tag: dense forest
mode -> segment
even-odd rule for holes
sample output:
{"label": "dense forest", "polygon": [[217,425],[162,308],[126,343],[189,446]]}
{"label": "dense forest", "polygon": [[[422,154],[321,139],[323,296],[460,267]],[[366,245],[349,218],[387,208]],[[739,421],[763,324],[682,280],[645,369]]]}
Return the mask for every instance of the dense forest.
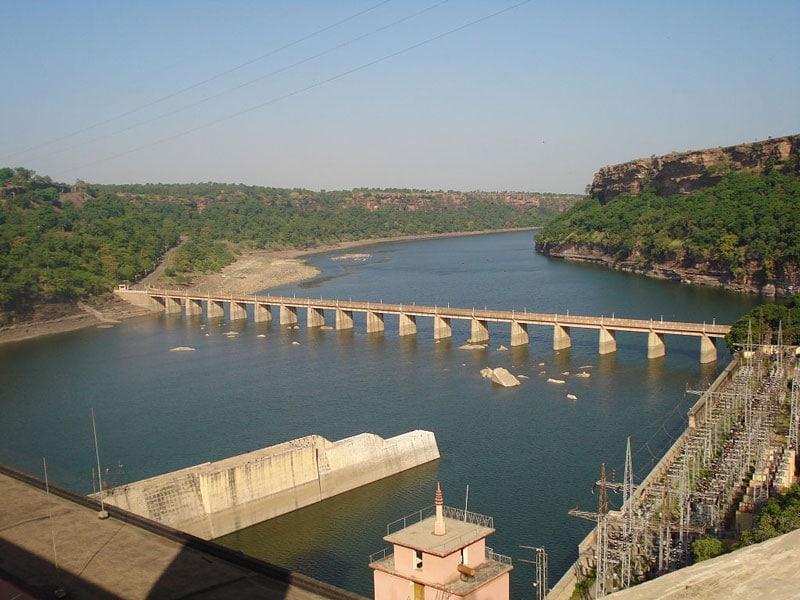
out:
{"label": "dense forest", "polygon": [[759,305],[746,315],[744,315],[733,324],[730,331],[725,338],[727,346],[732,349],[750,344],[769,344],[800,345],[800,294],[796,294],[785,302],[776,304],[771,303]]}
{"label": "dense forest", "polygon": [[549,254],[557,254],[567,248],[576,253],[599,253],[617,262],[625,261],[639,266],[666,265],[677,268],[695,268],[738,281],[758,280],[763,282],[794,276],[800,263],[800,176],[791,168],[776,169],[763,176],[745,172],[733,172],[725,175],[717,185],[689,193],[663,197],[648,189],[637,195],[623,193],[604,203],[593,197],[587,197],[546,225],[537,237],[537,250]]}
{"label": "dense forest", "polygon": [[135,282],[151,271],[166,252],[183,240],[174,255],[169,272],[177,282],[188,282],[197,273],[219,270],[244,249],[281,248],[306,248],[325,243],[393,236],[540,226],[577,197],[541,194],[434,192],[414,190],[354,190],[347,192],[318,192],[215,183],[112,186],[78,182],[73,186],[56,183],[25,168],[1,168],[0,179],[0,322],[25,315],[38,303],[68,302],[107,294],[119,282]]}

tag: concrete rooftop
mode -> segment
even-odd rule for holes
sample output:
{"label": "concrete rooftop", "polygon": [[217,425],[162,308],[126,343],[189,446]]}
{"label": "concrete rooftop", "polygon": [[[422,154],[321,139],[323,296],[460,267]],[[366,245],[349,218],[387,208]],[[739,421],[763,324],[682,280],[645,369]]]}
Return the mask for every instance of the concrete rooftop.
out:
{"label": "concrete rooftop", "polygon": [[359,596],[305,576],[263,562],[106,505],[110,517],[102,520],[98,518],[98,506],[95,501],[63,489],[50,486],[49,500],[41,481],[0,465],[0,592],[3,597],[14,598],[17,590],[27,593],[20,598],[53,598],[56,590],[63,589],[70,599],[91,598],[161,599],[256,598],[271,600],[366,600]]}
{"label": "concrete rooftop", "polygon": [[800,529],[790,533],[687,567],[625,590],[609,595],[613,600],[649,600],[654,598],[673,600],[768,600],[800,599]]}
{"label": "concrete rooftop", "polygon": [[446,533],[440,536],[434,534],[434,517],[430,517],[408,526],[383,538],[387,542],[441,556],[449,554],[479,539],[494,533],[494,529],[450,518],[444,517]]}

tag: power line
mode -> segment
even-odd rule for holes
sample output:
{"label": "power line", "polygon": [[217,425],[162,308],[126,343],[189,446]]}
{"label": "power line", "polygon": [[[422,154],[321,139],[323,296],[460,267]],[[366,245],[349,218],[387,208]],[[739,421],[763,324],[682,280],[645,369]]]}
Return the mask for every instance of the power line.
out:
{"label": "power line", "polygon": [[68,173],[83,169],[157,146],[166,142],[171,141],[203,129],[232,119],[320,87],[414,50],[479,24],[531,2],[531,0],[523,0],[514,4],[493,12],[421,41],[367,62],[296,90],[277,96],[248,108],[159,139],[151,143],[132,148],[122,152],[68,169],[61,173]]}
{"label": "power line", "polygon": [[392,0],[382,0],[367,8],[288,43],[256,57],[171,93],[129,110],[125,112],[91,124],[44,143],[0,157],[1,161],[9,158],[50,146],[64,140],[131,115],[145,109],[156,105],[202,86],[303,42],[372,11]]}
{"label": "power line", "polygon": [[[251,85],[292,69],[296,67],[332,53],[342,48],[408,21],[432,10],[451,0],[439,0],[439,1],[423,9],[339,44],[320,52],[235,86],[228,88],[197,101],[182,106],[156,116],[135,123],[94,139],[75,144],[40,156],[41,159],[64,153],[77,148],[121,134],[134,129],[177,114]],[[178,93],[165,97],[165,99],[173,97]],[[214,78],[205,80],[207,82]]]}

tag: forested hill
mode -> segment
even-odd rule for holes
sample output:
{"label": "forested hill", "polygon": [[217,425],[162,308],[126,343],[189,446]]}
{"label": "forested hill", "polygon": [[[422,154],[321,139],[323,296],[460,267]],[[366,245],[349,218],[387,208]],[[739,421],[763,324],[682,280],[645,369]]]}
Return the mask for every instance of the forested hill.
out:
{"label": "forested hill", "polygon": [[79,181],[73,186],[62,184],[23,168],[0,168],[0,324],[25,315],[38,303],[70,302],[106,294],[119,282],[135,282],[151,271],[166,251],[183,239],[169,271],[176,283],[187,283],[198,273],[219,270],[244,249],[313,247],[319,244],[392,236],[486,230],[539,226],[576,201],[576,196],[543,194],[361,189],[331,192],[210,183],[189,184],[97,185]]}
{"label": "forested hill", "polygon": [[[731,290],[791,296],[800,288],[800,136],[792,136],[769,142],[761,142],[705,152],[701,151],[633,162],[606,168],[596,176],[591,195],[548,223],[537,236],[536,249],[546,255],[600,263],[613,268],[692,283],[721,286]],[[628,191],[623,191],[630,174],[645,162],[650,170]],[[598,185],[605,180],[609,187]],[[717,165],[710,157],[720,159]]]}

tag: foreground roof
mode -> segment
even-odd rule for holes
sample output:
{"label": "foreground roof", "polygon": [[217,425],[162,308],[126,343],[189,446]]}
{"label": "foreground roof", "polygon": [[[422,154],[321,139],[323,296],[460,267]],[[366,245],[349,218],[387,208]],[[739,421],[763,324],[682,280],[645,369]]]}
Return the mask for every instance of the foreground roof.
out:
{"label": "foreground roof", "polygon": [[257,598],[269,600],[366,600],[359,596],[300,574],[289,571],[112,507],[106,506],[110,518],[98,519],[98,504],[92,499],[51,485],[49,498],[41,481],[0,465],[0,591],[12,584],[32,597],[53,598],[55,590],[63,589],[70,598],[129,598],[197,599],[210,598]]}

